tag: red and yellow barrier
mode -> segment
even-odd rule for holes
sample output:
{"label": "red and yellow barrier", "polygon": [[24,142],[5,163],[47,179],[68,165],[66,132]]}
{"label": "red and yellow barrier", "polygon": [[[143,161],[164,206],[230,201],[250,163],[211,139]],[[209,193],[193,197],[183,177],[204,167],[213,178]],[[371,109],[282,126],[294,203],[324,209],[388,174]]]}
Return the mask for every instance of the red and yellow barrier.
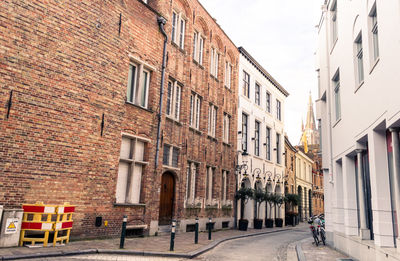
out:
{"label": "red and yellow barrier", "polygon": [[[23,246],[25,242],[30,242],[33,247],[37,243],[43,243],[43,246],[47,246],[49,237],[49,233],[54,231],[54,235],[53,246],[55,246],[58,241],[68,243],[71,229],[73,224],[72,215],[75,211],[75,207],[66,203],[60,206],[54,205],[46,205],[42,202],[38,202],[35,204],[28,204],[21,206],[24,210],[23,218],[21,226],[21,233],[19,245]],[[43,237],[39,238],[25,235],[27,231],[43,232]],[[59,237],[59,231],[67,230],[66,235]]]}

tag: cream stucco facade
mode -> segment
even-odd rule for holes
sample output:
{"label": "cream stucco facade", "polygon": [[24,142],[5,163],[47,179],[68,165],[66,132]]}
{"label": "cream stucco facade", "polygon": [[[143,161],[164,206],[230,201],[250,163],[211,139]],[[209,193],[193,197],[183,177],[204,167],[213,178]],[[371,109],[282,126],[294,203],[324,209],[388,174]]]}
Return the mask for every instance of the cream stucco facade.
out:
{"label": "cream stucco facade", "polygon": [[331,1],[326,0],[318,30],[317,70],[319,74],[319,98],[317,102],[317,118],[321,123],[322,155],[324,178],[326,229],[329,241],[338,249],[359,260],[400,260],[398,235],[400,215],[400,153],[399,138],[400,116],[400,76],[399,72],[400,62],[400,2],[396,0],[343,0]]}
{"label": "cream stucco facade", "polygon": [[299,216],[300,220],[304,220],[308,219],[311,215],[312,197],[312,169],[313,161],[302,151],[299,148],[296,154],[296,180],[297,192],[300,197],[301,201],[298,207]]}
{"label": "cream stucco facade", "polygon": [[[239,188],[243,181],[244,186],[254,188],[258,187],[265,189],[269,192],[284,193],[283,179],[285,171],[284,160],[284,106],[286,97],[289,95],[285,89],[254,60],[243,47],[239,48],[240,53],[239,66],[239,94],[238,117],[238,163],[241,164],[245,161],[247,166],[246,177],[243,170],[239,175],[238,184]],[[255,203],[250,199],[245,206],[244,218],[249,220],[249,227],[253,227],[253,220],[255,216]],[[284,219],[284,205],[279,209],[267,209],[268,213],[272,212],[272,217],[280,218]],[[262,203],[260,210],[259,218],[264,220],[266,212],[265,210],[266,204]],[[244,158],[241,153],[245,150],[249,155]],[[269,108],[268,105],[267,92],[269,95]],[[240,213],[240,203],[238,207],[238,213]],[[269,139],[267,133],[269,128]]]}

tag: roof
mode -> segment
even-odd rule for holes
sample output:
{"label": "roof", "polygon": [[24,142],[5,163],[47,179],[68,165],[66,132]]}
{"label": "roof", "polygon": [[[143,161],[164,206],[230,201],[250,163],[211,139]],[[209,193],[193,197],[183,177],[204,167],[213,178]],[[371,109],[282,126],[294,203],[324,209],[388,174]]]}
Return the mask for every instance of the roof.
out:
{"label": "roof", "polygon": [[287,97],[289,96],[289,93],[262,67],[243,47],[239,47],[238,49],[241,54],[257,69],[260,73],[264,75],[265,78],[269,81],[282,93]]}
{"label": "roof", "polygon": [[290,142],[287,136],[285,136],[285,141],[288,146],[293,152],[297,152],[297,150]]}

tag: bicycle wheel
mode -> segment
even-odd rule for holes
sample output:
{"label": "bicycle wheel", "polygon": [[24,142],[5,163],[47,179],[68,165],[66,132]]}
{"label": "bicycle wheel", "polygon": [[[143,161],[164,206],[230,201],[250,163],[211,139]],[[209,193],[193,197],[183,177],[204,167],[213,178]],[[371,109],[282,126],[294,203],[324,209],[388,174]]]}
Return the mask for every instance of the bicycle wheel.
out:
{"label": "bicycle wheel", "polygon": [[319,241],[318,236],[317,236],[315,231],[314,230],[313,235],[314,241],[316,246],[320,245],[319,244]]}
{"label": "bicycle wheel", "polygon": [[326,245],[325,240],[326,240],[325,236],[325,232],[321,231],[320,235],[321,233],[321,239],[323,243],[323,245]]}

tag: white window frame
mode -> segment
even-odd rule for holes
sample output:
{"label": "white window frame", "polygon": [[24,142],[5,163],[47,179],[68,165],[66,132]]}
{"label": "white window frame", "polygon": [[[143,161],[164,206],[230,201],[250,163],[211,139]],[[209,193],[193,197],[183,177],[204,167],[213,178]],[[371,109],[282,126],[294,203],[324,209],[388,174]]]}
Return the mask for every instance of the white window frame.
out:
{"label": "white window frame", "polygon": [[216,133],[217,115],[217,111],[218,111],[216,106],[212,104],[210,104],[209,107],[209,111],[208,128],[208,135],[212,137],[215,137]]}
{"label": "white window frame", "polygon": [[270,161],[271,159],[271,128],[267,126],[266,129],[266,145],[265,143],[266,147],[266,159]]}
{"label": "white window frame", "polygon": [[223,203],[226,203],[227,201],[227,196],[229,192],[229,180],[228,182],[229,176],[229,171],[226,170],[222,170],[222,196],[221,198]]}
{"label": "white window frame", "polygon": [[373,62],[377,61],[379,57],[379,37],[378,30],[377,11],[376,4],[375,4],[371,11],[369,15],[371,26],[371,40],[373,48]]}
{"label": "white window frame", "polygon": [[256,82],[255,85],[255,104],[260,106],[261,104],[261,85]]}
{"label": "white window frame", "polygon": [[282,105],[280,100],[276,99],[276,110],[277,108],[276,116],[279,121],[282,121]]}
{"label": "white window frame", "polygon": [[183,50],[185,45],[185,39],[186,23],[186,19],[184,18],[182,13],[174,10],[172,16],[172,35],[171,37],[173,42],[178,45],[179,48]]}
{"label": "white window frame", "polygon": [[331,8],[331,23],[332,41],[332,46],[337,41],[338,37],[338,33],[337,10],[337,1],[334,1]]}
{"label": "white window frame", "polygon": [[[144,158],[147,147],[148,139],[142,139],[139,137],[128,135],[123,134],[121,142],[120,155],[116,188],[116,204],[139,204],[140,201],[141,185],[143,173],[145,170],[145,166],[149,164]],[[129,156],[124,158],[123,153],[124,140],[130,142],[129,149]],[[126,179],[123,177],[121,172],[123,169],[121,164],[128,164],[128,173],[126,173]],[[141,147],[136,146],[140,141],[143,145],[142,150],[143,148],[142,154],[138,155],[136,149]],[[125,189],[124,197],[119,197],[119,189]],[[139,176],[135,172],[137,165],[141,168]],[[133,183],[134,179],[138,182]]]}
{"label": "white window frame", "polygon": [[339,70],[338,70],[332,80],[333,81],[334,93],[335,111],[335,117],[336,121],[339,121],[341,118],[341,110],[340,85],[340,75]]}
{"label": "white window frame", "polygon": [[206,176],[206,184],[205,195],[206,201],[209,205],[212,201],[213,197],[213,187],[214,181],[213,183],[213,178],[215,174],[215,168],[210,166],[207,166],[206,171],[207,171]]}
{"label": "white window frame", "polygon": [[220,55],[216,48],[215,47],[211,47],[210,64],[210,74],[216,78],[218,79],[218,70]]}
{"label": "white window frame", "polygon": [[243,94],[245,97],[250,98],[250,74],[248,74],[244,69],[243,72],[243,86],[242,88]]}
{"label": "white window frame", "polygon": [[266,94],[266,111],[270,113],[271,113],[271,101],[272,101],[271,97],[272,97],[270,92],[267,91]]}
{"label": "white window frame", "polygon": [[[242,151],[244,151],[248,152],[248,136],[249,124],[249,115],[245,113],[242,113]],[[246,119],[246,121],[243,120]]]}
{"label": "white window frame", "polygon": [[281,154],[281,135],[280,133],[276,133],[276,155],[277,159],[276,160],[277,164],[281,164],[282,163]]}
{"label": "white window frame", "polygon": [[257,120],[255,120],[254,131],[254,155],[256,156],[260,156],[260,138],[261,126],[261,122]]}
{"label": "white window frame", "polygon": [[223,142],[227,144],[229,144],[229,138],[230,126],[230,122],[231,116],[229,114],[225,113],[224,112],[223,125]]}
{"label": "white window frame", "polygon": [[204,42],[205,42],[204,39],[203,35],[199,32],[195,31],[194,36],[194,41],[193,54],[193,58],[199,65],[203,65],[203,60]]}
{"label": "white window frame", "polygon": [[190,113],[189,126],[197,130],[199,130],[200,125],[201,109],[201,97],[197,94],[193,92],[192,93],[190,97]]}
{"label": "white window frame", "polygon": [[363,45],[362,36],[361,32],[360,32],[355,41],[355,59],[357,75],[357,81],[358,85],[362,85],[360,84],[364,82],[364,71],[363,52]]}
{"label": "white window frame", "polygon": [[[152,71],[143,64],[139,62],[135,61],[131,61],[129,67],[128,81],[127,90],[127,102],[144,108],[148,108],[148,99],[151,76]],[[135,68],[135,72],[133,72],[132,68]]]}
{"label": "white window frame", "polygon": [[233,68],[229,61],[226,61],[225,66],[225,88],[226,86],[229,90],[231,87],[232,70],[232,68]]}
{"label": "white window frame", "polygon": [[177,81],[173,80],[169,80],[168,82],[167,91],[166,115],[170,118],[175,119],[173,120],[179,121],[180,115],[181,100],[182,92],[182,86]]}
{"label": "white window frame", "polygon": [[193,204],[196,196],[196,180],[199,168],[199,164],[198,164],[194,162],[188,161],[187,174],[186,193],[186,202],[190,204]]}
{"label": "white window frame", "polygon": [[[169,144],[164,143],[163,146],[163,166],[167,166],[172,167],[178,169],[179,167],[180,152],[180,148]],[[176,165],[173,165],[173,161],[174,153],[175,152],[177,151],[177,160]],[[164,153],[165,155],[166,147],[168,150],[168,158],[166,164],[164,161],[165,157]]]}

